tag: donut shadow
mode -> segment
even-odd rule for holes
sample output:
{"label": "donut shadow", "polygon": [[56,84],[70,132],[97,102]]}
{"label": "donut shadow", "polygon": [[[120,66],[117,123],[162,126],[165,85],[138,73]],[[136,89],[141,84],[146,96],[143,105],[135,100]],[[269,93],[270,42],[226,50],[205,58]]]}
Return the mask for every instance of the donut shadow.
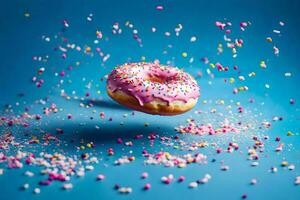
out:
{"label": "donut shadow", "polygon": [[125,141],[132,140],[136,140],[137,136],[141,136],[138,141],[139,144],[147,140],[150,134],[154,134],[167,136],[175,135],[176,133],[172,127],[166,124],[154,125],[154,124],[147,127],[142,123],[132,123],[134,122],[122,125],[115,123],[107,123],[100,126],[96,128],[96,125],[92,124],[88,124],[84,126],[77,125],[73,124],[66,124],[62,126],[58,127],[48,127],[46,131],[53,132],[57,132],[57,128],[63,131],[60,133],[56,133],[56,135],[62,143],[69,144],[64,148],[74,148],[74,146],[79,145],[82,141],[85,143],[92,142],[97,145],[116,144],[117,140],[120,138]]}
{"label": "donut shadow", "polygon": [[115,102],[110,99],[102,99],[98,100],[94,99],[86,99],[84,100],[80,100],[80,102],[84,103],[84,104],[96,107],[112,109],[128,111],[130,111],[133,109],[130,109],[119,104]]}

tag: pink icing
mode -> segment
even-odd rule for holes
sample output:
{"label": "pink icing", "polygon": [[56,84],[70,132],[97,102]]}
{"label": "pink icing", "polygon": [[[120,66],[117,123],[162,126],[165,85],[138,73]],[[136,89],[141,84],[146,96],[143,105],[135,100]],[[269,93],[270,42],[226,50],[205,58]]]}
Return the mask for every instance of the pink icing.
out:
{"label": "pink icing", "polygon": [[186,103],[190,98],[196,99],[200,96],[199,87],[193,77],[179,69],[174,67],[166,66],[161,65],[156,63],[129,63],[117,67],[112,71],[108,77],[107,84],[108,89],[112,91],[112,92],[121,91],[136,98],[139,102],[141,106],[158,98],[164,101],[169,105],[172,101],[182,101]]}

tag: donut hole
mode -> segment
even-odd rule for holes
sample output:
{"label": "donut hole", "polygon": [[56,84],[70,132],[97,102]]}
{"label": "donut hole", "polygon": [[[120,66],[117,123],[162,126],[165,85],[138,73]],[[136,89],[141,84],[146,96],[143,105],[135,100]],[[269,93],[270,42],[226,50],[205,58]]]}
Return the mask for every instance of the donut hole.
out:
{"label": "donut hole", "polygon": [[153,83],[158,83],[163,84],[167,81],[167,77],[160,76],[154,75],[150,75],[145,79]]}

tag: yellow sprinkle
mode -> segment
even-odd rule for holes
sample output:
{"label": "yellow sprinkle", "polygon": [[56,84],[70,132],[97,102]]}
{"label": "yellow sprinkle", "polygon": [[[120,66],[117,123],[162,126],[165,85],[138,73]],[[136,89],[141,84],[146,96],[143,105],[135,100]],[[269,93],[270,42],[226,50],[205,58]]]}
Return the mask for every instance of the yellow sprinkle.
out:
{"label": "yellow sprinkle", "polygon": [[249,77],[256,76],[256,73],[254,72],[252,72],[248,74]]}
{"label": "yellow sprinkle", "polygon": [[235,79],[234,78],[230,78],[229,81],[230,83],[234,83]]}
{"label": "yellow sprinkle", "polygon": [[215,65],[212,63],[210,63],[210,67],[213,68],[215,68]]}
{"label": "yellow sprinkle", "polygon": [[187,57],[187,53],[185,52],[183,52],[182,55],[182,57]]}
{"label": "yellow sprinkle", "polygon": [[91,48],[90,47],[86,47],[85,50],[86,53],[90,53],[91,52]]}
{"label": "yellow sprinkle", "polygon": [[195,160],[191,157],[189,157],[187,160],[188,163],[191,163]]}
{"label": "yellow sprinkle", "polygon": [[186,164],[182,163],[181,163],[177,166],[180,168],[182,168],[186,167]]}
{"label": "yellow sprinkle", "polygon": [[286,161],[282,161],[281,166],[284,167],[288,165],[288,162]]}
{"label": "yellow sprinkle", "polygon": [[260,61],[260,67],[262,68],[266,68],[267,67],[265,61]]}
{"label": "yellow sprinkle", "polygon": [[294,134],[290,131],[288,131],[287,134],[287,136],[292,136]]}
{"label": "yellow sprinkle", "polygon": [[266,38],[267,42],[272,42],[272,38],[270,37],[268,37]]}

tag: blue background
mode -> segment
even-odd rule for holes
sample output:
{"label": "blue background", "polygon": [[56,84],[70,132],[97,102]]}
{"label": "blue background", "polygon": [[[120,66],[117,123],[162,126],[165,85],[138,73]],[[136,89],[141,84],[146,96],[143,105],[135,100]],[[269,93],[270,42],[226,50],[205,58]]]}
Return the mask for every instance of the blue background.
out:
{"label": "blue background", "polygon": [[[0,74],[0,104],[6,109],[5,105],[10,104],[15,115],[23,112],[25,107],[30,107],[30,113],[42,113],[44,106],[33,102],[49,96],[48,106],[54,101],[62,110],[58,113],[43,117],[42,122],[26,130],[15,130],[18,139],[26,138],[23,133],[36,134],[33,127],[38,127],[53,133],[57,127],[63,128],[65,133],[60,138],[64,144],[58,149],[66,154],[81,155],[75,148],[79,140],[92,141],[98,145],[92,152],[103,159],[92,172],[87,172],[84,178],[73,178],[74,189],[67,191],[61,191],[61,183],[54,183],[50,186],[41,188],[41,194],[33,195],[32,190],[41,178],[38,168],[27,166],[20,170],[6,170],[0,178],[1,193],[0,199],[118,199],[240,199],[242,194],[247,194],[249,199],[300,199],[300,188],[294,185],[295,176],[300,175],[299,144],[299,81],[299,40],[300,30],[299,1],[255,1],[181,1],[177,0],[167,1],[91,1],[2,1],[0,11],[0,41],[1,51]],[[215,158],[217,162],[204,165],[192,165],[182,169],[159,166],[145,166],[141,154],[143,147],[154,153],[162,149],[178,154],[178,151],[158,143],[150,148],[146,135],[152,132],[170,136],[175,135],[174,127],[185,123],[186,119],[191,116],[201,123],[218,122],[218,116],[209,113],[210,109],[217,107],[219,112],[227,113],[225,106],[214,105],[217,99],[222,99],[236,111],[235,103],[240,102],[247,111],[243,117],[236,114],[237,120],[250,121],[259,126],[264,119],[271,121],[273,116],[282,116],[285,120],[272,123],[272,127],[265,133],[271,137],[266,143],[265,152],[261,157],[259,167],[250,167],[251,162],[247,161],[247,146],[253,145],[250,132],[233,139],[239,141],[241,152],[217,154],[210,148],[196,150],[208,155],[208,160]],[[195,76],[201,70],[204,76],[196,79],[201,87],[201,97],[196,107],[191,111],[180,116],[170,117],[153,116],[137,112],[132,116],[131,111],[116,104],[105,93],[105,81],[100,81],[115,65],[130,61],[140,61],[141,56],[145,56],[147,62],[159,59],[162,64],[172,59],[175,65],[183,68]],[[63,34],[72,43],[94,47],[95,33],[97,29],[102,31],[107,41],[101,40],[99,45],[103,51],[112,55],[104,64],[98,56],[91,57],[82,53],[70,52],[66,60],[60,59],[60,53],[52,49],[61,41],[53,39],[55,35],[62,30],[62,22],[66,18],[71,25]],[[230,51],[225,46],[223,55],[216,55],[217,44],[223,41],[223,33],[214,25],[215,21],[223,21],[225,17],[234,25],[232,29],[234,37],[242,37],[245,44],[238,52],[237,58],[233,59]],[[247,77],[245,83],[224,84],[224,78],[239,76],[233,69],[225,73],[212,70],[215,76],[213,79],[205,73],[208,66],[199,60],[206,55],[212,63],[220,62],[227,66],[239,65],[240,75]],[[61,88],[70,93],[75,90],[77,96],[83,97],[86,92],[91,92],[90,98],[95,98],[100,101],[91,109],[79,108],[79,99],[67,101],[59,96]],[[198,136],[184,135],[184,140],[200,140],[215,141],[220,145],[229,143],[234,136],[229,134],[225,136]],[[172,173],[177,177],[184,174],[188,180],[183,183],[174,183],[167,185],[160,183],[160,177]],[[122,166],[112,166],[112,162],[121,155],[129,155],[131,149],[136,158],[135,162]],[[42,75],[46,83],[39,89],[30,81],[40,67],[46,67],[46,72]],[[208,172],[213,178],[209,183],[192,190],[188,188],[188,183],[203,177]],[[116,144],[116,139],[120,137],[126,141],[131,140],[137,133],[145,135],[143,140],[135,141],[134,147],[126,147]],[[131,31],[123,25],[127,20],[133,23],[143,41],[142,49],[132,37]],[[115,183],[132,187],[134,192],[128,195],[122,195],[112,189]],[[152,189],[146,192],[141,189],[146,181],[140,179],[140,174],[145,171],[151,174],[148,180],[152,185]],[[277,144],[273,139],[280,136],[286,147],[282,153],[273,152]],[[273,55],[272,46],[264,40],[267,36],[272,36],[274,44],[280,48],[280,56]],[[122,35],[111,35],[111,26],[118,21],[123,30]],[[232,88],[247,84],[249,91],[233,95]],[[296,169],[292,171],[279,167],[282,160],[295,164]],[[61,78],[53,75],[65,69],[67,74],[62,85],[56,86]],[[251,26],[244,32],[239,31],[240,21],[251,21]],[[50,56],[47,62],[41,63],[32,60],[32,56],[46,56]],[[184,26],[178,38],[174,34],[174,29],[179,22]],[[97,173],[104,173],[107,178],[101,183],[94,181]],[[112,158],[105,156],[108,147],[113,147],[117,154]],[[50,147],[34,147],[36,152],[58,150]],[[220,161],[230,165],[230,170],[226,172],[220,170]],[[31,187],[29,191],[22,191],[18,188],[26,182],[30,183]],[[23,175],[26,170],[36,171],[35,177],[29,178]],[[278,173],[274,174],[268,172],[271,166],[278,166]],[[258,63],[264,59],[267,64],[267,69],[261,69]],[[258,180],[257,186],[250,186],[249,182],[253,177]],[[103,111],[106,115],[106,120],[100,120],[98,114]],[[193,114],[196,109],[204,110],[204,115]],[[189,43],[190,36],[197,36],[197,42]],[[52,40],[48,43],[42,39],[43,35],[49,36]],[[90,80],[93,84],[91,90],[84,87]],[[249,79],[248,73],[255,71],[257,76]],[[289,129],[296,135],[291,137],[285,136]],[[85,19],[92,12],[93,19],[90,23]],[[165,7],[163,11],[156,11],[157,4]],[[281,29],[281,35],[272,33],[273,29]],[[65,119],[69,112],[74,116],[72,120]],[[173,32],[169,38],[164,36],[165,31]],[[248,98],[255,98],[255,103],[249,105]],[[157,27],[157,33],[151,33],[151,26]],[[68,65],[73,65],[74,71],[66,71]],[[291,98],[296,100],[295,106],[288,103]],[[182,52],[188,52],[188,59],[181,56]],[[283,75],[287,72],[291,72],[292,76],[288,78]],[[190,57],[196,58],[192,64],[188,62]],[[285,26],[279,27],[279,21],[285,22]],[[208,100],[209,104],[203,104],[201,100]],[[109,116],[113,118],[112,122],[106,121]],[[24,17],[25,12],[30,13],[30,17]],[[79,67],[74,66],[77,61],[81,62]],[[101,126],[99,130],[95,130],[95,125]],[[265,84],[270,84],[270,89],[265,88]],[[143,123],[150,123],[149,127],[145,127]],[[24,93],[24,97],[20,97],[18,93]],[[168,54],[162,54],[167,49]],[[168,48],[169,43],[174,47]],[[102,91],[99,96],[97,90]],[[108,167],[103,164],[108,162]]]}

